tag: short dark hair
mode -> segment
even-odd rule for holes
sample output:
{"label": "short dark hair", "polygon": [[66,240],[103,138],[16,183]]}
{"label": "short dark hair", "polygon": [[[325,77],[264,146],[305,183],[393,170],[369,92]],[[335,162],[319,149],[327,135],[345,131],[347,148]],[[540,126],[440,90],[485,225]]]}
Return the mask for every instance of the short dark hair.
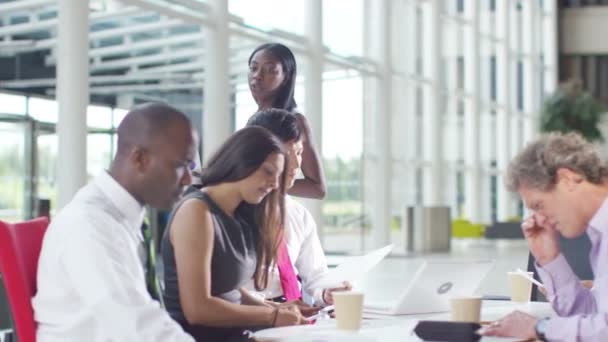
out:
{"label": "short dark hair", "polygon": [[262,50],[266,50],[281,62],[283,70],[285,75],[285,79],[279,88],[276,96],[272,104],[273,108],[284,109],[291,112],[297,107],[294,97],[295,89],[295,83],[297,71],[297,66],[295,57],[290,49],[284,45],[279,43],[267,43],[257,47],[249,57],[248,62],[250,64],[253,57],[256,53]]}
{"label": "short dark hair", "polygon": [[169,136],[170,128],[175,124],[191,129],[191,123],[189,118],[182,112],[164,103],[158,102],[150,102],[135,106],[128,112],[117,128],[117,154],[119,155],[127,152],[130,147],[134,145],[139,145],[151,148],[151,144],[162,144],[169,143],[173,137]]}
{"label": "short dark hair", "polygon": [[254,114],[247,122],[247,126],[260,126],[266,128],[284,142],[287,142],[301,139],[301,133],[297,119],[295,115],[285,110],[281,109],[272,108],[260,111]]}

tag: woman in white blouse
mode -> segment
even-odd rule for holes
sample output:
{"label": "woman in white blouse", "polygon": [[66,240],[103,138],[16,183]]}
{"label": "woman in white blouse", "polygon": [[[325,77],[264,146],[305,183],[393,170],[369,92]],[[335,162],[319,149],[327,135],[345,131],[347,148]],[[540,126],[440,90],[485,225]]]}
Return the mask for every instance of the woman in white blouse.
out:
{"label": "woman in white blouse", "polygon": [[[313,304],[318,305],[333,304],[332,292],[347,290],[351,288],[350,284],[345,284],[343,288],[331,289],[325,289],[315,288],[309,285],[328,271],[326,259],[317,232],[316,224],[312,216],[304,206],[289,196],[286,196],[285,203],[286,217],[284,229],[284,237],[290,259],[295,272],[301,280],[301,287],[302,293],[313,299]],[[287,111],[278,109],[266,109],[255,114],[248,121],[248,126],[260,126],[269,130],[279,138],[285,145],[288,155],[288,160],[286,171],[285,185],[288,190],[294,185],[298,171],[302,163],[303,141],[297,117]],[[270,269],[268,287],[262,294],[265,299],[276,299],[281,300],[284,295],[278,267]],[[253,289],[252,284],[248,284],[248,289]]]}

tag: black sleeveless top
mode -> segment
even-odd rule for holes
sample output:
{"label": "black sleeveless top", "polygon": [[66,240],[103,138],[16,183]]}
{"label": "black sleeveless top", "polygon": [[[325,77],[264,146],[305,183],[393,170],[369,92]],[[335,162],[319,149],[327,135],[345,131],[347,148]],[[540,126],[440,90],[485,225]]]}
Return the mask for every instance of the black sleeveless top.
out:
{"label": "black sleeveless top", "polygon": [[175,213],[184,201],[194,198],[203,201],[208,207],[212,217],[214,229],[214,242],[211,263],[211,294],[233,303],[240,303],[241,299],[238,289],[253,277],[256,263],[256,254],[255,247],[257,239],[257,229],[249,222],[254,222],[252,213],[248,205],[241,205],[235,212],[234,217],[228,216],[211,198],[208,194],[197,189],[190,188],[186,195],[174,208],[162,239],[162,254],[164,265],[164,276],[165,290],[163,295],[166,308],[170,315],[183,326],[186,331],[199,336],[194,336],[198,341],[203,339],[209,341],[226,339],[225,333],[235,329],[205,327],[199,325],[192,327],[187,323],[181,306],[174,250],[170,238],[170,227]]}

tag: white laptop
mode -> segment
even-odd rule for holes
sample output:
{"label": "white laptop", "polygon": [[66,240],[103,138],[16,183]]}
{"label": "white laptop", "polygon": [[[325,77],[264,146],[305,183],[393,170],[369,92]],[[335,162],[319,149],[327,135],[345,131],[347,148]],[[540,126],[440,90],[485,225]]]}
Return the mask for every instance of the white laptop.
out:
{"label": "white laptop", "polygon": [[449,299],[453,297],[473,295],[482,281],[493,267],[493,261],[445,261],[434,260],[426,262],[417,270],[410,283],[400,295],[396,301],[384,302],[365,302],[364,311],[370,313],[393,315],[416,314],[443,312],[449,311]]}

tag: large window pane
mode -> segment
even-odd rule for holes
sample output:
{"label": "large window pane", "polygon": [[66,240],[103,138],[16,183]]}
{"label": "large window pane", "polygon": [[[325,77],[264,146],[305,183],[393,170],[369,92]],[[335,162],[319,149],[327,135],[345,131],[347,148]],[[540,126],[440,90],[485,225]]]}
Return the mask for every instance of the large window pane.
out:
{"label": "large window pane", "polygon": [[363,39],[364,35],[363,14],[363,0],[327,0],[323,2],[323,42],[333,51],[339,54],[346,55],[362,55],[363,51]]}
{"label": "large window pane", "polygon": [[87,176],[89,180],[95,177],[110,166],[112,155],[111,147],[112,141],[112,134],[89,134],[87,138]]}
{"label": "large window pane", "polygon": [[258,0],[254,1],[248,0],[231,0],[229,3],[229,11],[233,14],[242,17],[246,23],[264,30],[279,29],[284,31],[302,34],[304,33],[304,10],[305,0],[292,0],[288,1],[276,0]]}
{"label": "large window pane", "polygon": [[258,107],[250,92],[248,84],[241,84],[236,88],[235,101],[234,105],[235,107],[235,129],[237,130],[244,127],[252,114],[256,112]]}
{"label": "large window pane", "polygon": [[58,139],[56,134],[45,133],[38,135],[37,139],[38,157],[38,179],[37,183],[38,197],[48,199],[51,201],[51,215],[54,215],[57,204],[57,161]]}
{"label": "large window pane", "polygon": [[26,115],[26,101],[27,101],[25,96],[9,94],[4,93],[0,93],[0,114],[9,114]]}
{"label": "large window pane", "polygon": [[0,220],[12,222],[21,220],[25,218],[24,207],[25,162],[24,157],[24,130],[22,125],[18,124],[6,123],[0,122],[0,135],[2,138],[2,147],[0,150]]}
{"label": "large window pane", "polygon": [[[323,203],[323,218],[322,231],[325,250],[336,252],[356,252],[360,251],[362,235],[369,234],[369,223],[363,217],[361,179],[362,130],[363,110],[362,102],[351,99],[362,99],[362,81],[361,77],[352,78],[325,80],[323,95],[323,157],[327,186],[327,195]],[[326,73],[325,78],[333,76]]]}
{"label": "large window pane", "polygon": [[128,112],[129,111],[125,109],[115,108],[113,110],[113,119],[112,117],[113,122],[113,126],[116,128],[124,118]]}
{"label": "large window pane", "polygon": [[58,119],[58,106],[57,101],[33,97],[30,96],[28,106],[29,104],[29,115],[36,120],[44,122],[57,123]]}
{"label": "large window pane", "polygon": [[112,109],[109,107],[89,105],[87,109],[87,126],[90,128],[107,129],[111,129],[113,124],[112,119]]}

